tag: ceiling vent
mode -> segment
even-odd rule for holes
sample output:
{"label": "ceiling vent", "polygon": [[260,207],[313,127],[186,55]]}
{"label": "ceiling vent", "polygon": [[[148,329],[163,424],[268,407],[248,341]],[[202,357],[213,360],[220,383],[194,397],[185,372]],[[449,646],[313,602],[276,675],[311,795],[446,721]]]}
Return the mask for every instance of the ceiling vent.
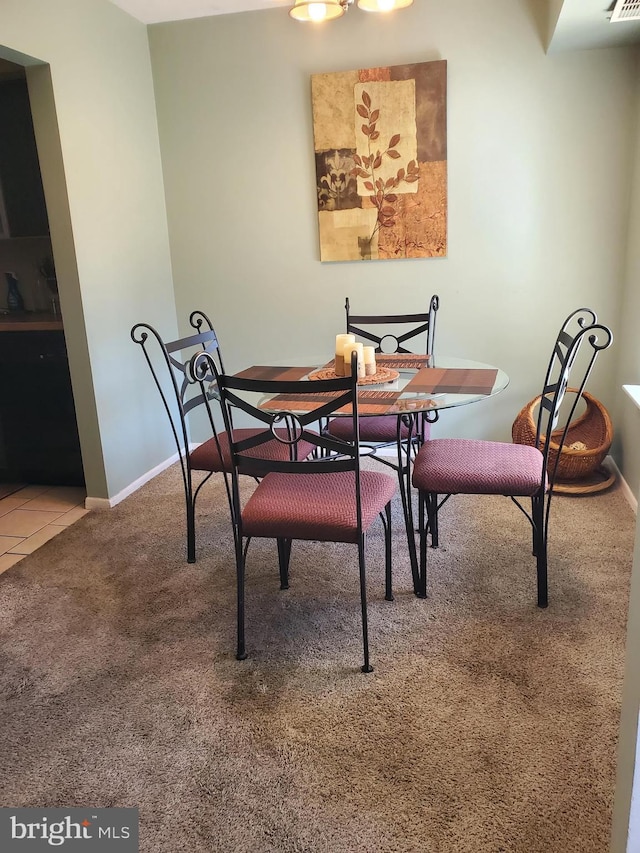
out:
{"label": "ceiling vent", "polygon": [[610,20],[612,22],[640,21],[640,0],[616,0],[611,9],[612,13]]}

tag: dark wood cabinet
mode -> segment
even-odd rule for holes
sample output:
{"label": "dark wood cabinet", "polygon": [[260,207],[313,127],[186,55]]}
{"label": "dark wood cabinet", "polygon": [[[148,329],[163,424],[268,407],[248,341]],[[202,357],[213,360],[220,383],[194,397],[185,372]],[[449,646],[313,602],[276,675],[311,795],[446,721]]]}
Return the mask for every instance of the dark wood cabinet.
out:
{"label": "dark wood cabinet", "polygon": [[0,192],[2,196],[0,203],[4,208],[4,228],[0,227],[0,236],[12,238],[42,236],[49,236],[48,220],[27,86],[25,78],[0,80]]}
{"label": "dark wood cabinet", "polygon": [[60,485],[85,485],[64,335],[63,331],[49,331],[37,332],[0,332],[0,481]]}

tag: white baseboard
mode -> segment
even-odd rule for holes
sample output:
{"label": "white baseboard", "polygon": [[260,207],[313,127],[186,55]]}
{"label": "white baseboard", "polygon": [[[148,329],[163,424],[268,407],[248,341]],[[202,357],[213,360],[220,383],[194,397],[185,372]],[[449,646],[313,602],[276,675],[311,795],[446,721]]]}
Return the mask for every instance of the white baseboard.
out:
{"label": "white baseboard", "polygon": [[116,495],[109,498],[100,498],[87,496],[85,500],[85,507],[87,510],[104,509],[109,509],[115,506],[177,461],[179,457],[177,452],[169,458],[145,473]]}
{"label": "white baseboard", "polygon": [[621,489],[627,501],[636,515],[637,515],[638,503],[637,498],[622,475],[617,465],[612,457],[609,454],[604,461],[605,466],[615,473],[620,483]]}

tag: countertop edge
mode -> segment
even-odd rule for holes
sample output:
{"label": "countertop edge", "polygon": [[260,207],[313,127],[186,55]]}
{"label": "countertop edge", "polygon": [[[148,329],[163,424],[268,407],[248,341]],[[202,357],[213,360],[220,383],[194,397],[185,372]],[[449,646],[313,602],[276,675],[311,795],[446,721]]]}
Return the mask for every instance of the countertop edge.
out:
{"label": "countertop edge", "polygon": [[42,331],[63,331],[63,324],[62,320],[50,319],[52,320],[36,320],[12,321],[4,321],[0,319],[0,332],[19,332]]}

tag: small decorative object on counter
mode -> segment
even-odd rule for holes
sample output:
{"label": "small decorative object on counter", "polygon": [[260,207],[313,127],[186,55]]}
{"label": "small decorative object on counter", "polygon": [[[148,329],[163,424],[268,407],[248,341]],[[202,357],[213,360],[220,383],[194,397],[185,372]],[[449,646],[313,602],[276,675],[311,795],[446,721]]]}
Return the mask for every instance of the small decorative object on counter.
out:
{"label": "small decorative object on counter", "polygon": [[5,274],[8,284],[7,305],[9,312],[24,312],[25,308],[24,301],[19,289],[17,278],[13,272],[7,271]]}
{"label": "small decorative object on counter", "polygon": [[45,288],[45,284],[41,277],[36,280],[36,281],[33,293],[33,310],[37,312],[48,312],[50,309],[50,300],[48,292]]}
{"label": "small decorative object on counter", "polygon": [[58,291],[57,280],[54,262],[51,256],[47,256],[42,261],[39,267],[39,272],[45,280],[49,289],[53,295],[57,295]]}

